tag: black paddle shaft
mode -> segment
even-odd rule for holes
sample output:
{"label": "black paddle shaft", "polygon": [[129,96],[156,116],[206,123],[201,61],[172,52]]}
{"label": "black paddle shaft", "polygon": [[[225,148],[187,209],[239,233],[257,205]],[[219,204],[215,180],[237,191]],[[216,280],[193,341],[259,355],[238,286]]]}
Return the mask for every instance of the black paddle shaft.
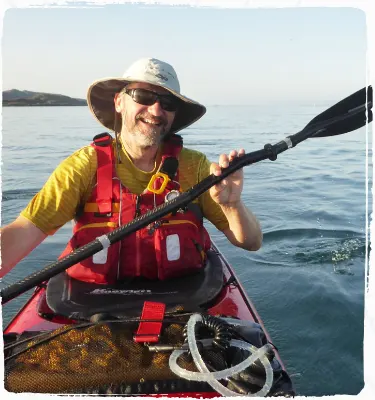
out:
{"label": "black paddle shaft", "polygon": [[0,292],[3,304],[81,261],[91,256],[105,248],[144,227],[171,213],[184,208],[195,199],[234,172],[244,167],[266,159],[276,160],[276,156],[310,137],[320,137],[338,135],[357,129],[372,121],[372,86],[360,90],[336,104],[317,116],[301,131],[288,137],[274,145],[268,144],[261,150],[246,154],[233,160],[227,168],[223,168],[219,176],[211,175],[176,198],[161,205],[135,219],[127,224],[116,229],[107,235],[97,238],[93,241],[77,249],[63,258],[30,275],[22,280],[3,288]]}

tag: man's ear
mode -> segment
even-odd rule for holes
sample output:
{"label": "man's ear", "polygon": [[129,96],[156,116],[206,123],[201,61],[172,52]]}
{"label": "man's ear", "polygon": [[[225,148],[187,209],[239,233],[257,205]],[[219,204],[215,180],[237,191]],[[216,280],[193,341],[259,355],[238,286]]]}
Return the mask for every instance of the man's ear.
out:
{"label": "man's ear", "polygon": [[116,112],[121,113],[122,107],[122,103],[123,99],[121,95],[121,93],[116,93],[114,97],[114,103]]}

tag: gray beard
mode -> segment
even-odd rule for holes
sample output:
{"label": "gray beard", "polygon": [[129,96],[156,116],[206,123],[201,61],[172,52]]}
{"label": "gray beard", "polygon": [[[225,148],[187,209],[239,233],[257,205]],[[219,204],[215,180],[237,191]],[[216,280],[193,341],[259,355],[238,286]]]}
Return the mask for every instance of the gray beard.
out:
{"label": "gray beard", "polygon": [[131,132],[130,134],[136,143],[141,147],[148,147],[156,145],[159,145],[162,140],[162,136],[158,134],[157,130],[153,130],[146,135],[140,131],[136,132]]}
{"label": "gray beard", "polygon": [[127,132],[132,138],[137,145],[142,148],[154,146],[159,145],[168,134],[164,126],[160,132],[160,128],[150,128],[146,135],[143,131],[136,126],[134,126],[132,130]]}

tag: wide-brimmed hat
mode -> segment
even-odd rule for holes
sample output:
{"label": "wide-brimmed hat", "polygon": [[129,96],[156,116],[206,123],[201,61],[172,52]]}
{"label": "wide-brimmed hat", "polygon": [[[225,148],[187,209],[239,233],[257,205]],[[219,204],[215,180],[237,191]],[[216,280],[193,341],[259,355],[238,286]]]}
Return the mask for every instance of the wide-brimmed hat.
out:
{"label": "wide-brimmed hat", "polygon": [[95,81],[89,88],[87,94],[87,101],[90,110],[98,121],[105,127],[115,132],[115,109],[114,100],[115,94],[120,92],[126,86],[132,82],[142,82],[147,83],[164,88],[181,100],[180,104],[173,123],[171,127],[170,133],[175,133],[188,126],[202,117],[206,113],[206,108],[197,102],[190,99],[180,93],[180,85],[174,68],[169,64],[154,58],[144,58],[137,61],[128,68],[122,77],[117,77],[105,78]]}

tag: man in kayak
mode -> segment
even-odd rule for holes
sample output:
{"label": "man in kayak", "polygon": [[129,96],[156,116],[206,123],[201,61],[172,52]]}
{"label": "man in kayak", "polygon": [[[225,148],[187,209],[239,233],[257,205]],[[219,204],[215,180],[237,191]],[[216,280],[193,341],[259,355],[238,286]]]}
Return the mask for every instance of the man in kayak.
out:
{"label": "man in kayak", "polygon": [[[127,70],[122,78],[103,79],[95,82],[89,87],[87,96],[89,109],[97,120],[106,128],[115,132],[115,139],[105,134],[97,135],[92,144],[79,150],[65,160],[57,167],[41,190],[31,201],[16,220],[1,230],[2,256],[1,278],[46,238],[72,219],[76,219],[74,234],[63,255],[109,232],[195,185],[211,173],[219,175],[229,162],[245,153],[243,149],[220,155],[218,163],[210,163],[202,153],[182,147],[181,137],[175,134],[203,116],[206,110],[204,106],[181,94],[177,75],[172,66],[162,61],[153,58],[138,60]],[[199,197],[191,208],[179,211],[156,223],[140,230],[126,238],[69,269],[68,273],[73,277],[85,281],[99,283],[110,283],[127,276],[144,276],[150,278],[166,279],[204,266],[205,259],[204,254],[209,242],[201,221],[204,216],[224,233],[232,244],[247,250],[257,250],[261,247],[262,235],[258,220],[242,202],[243,171],[239,170]],[[160,186],[164,183],[168,185],[164,188]]]}

